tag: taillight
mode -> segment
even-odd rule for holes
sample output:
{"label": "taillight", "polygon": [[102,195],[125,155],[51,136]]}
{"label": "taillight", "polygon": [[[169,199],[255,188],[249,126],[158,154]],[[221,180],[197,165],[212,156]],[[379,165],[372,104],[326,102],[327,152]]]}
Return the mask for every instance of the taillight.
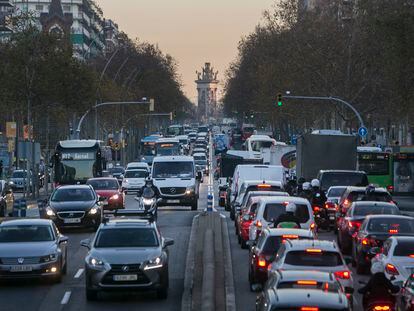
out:
{"label": "taillight", "polygon": [[316,228],[316,224],[315,223],[311,223],[310,228],[312,230],[314,230]]}
{"label": "taillight", "polygon": [[393,192],[394,190],[394,186],[393,185],[389,185],[386,187],[389,192]]}
{"label": "taillight", "polygon": [[385,269],[388,274],[395,275],[399,275],[399,273],[397,269],[394,265],[387,263],[389,264],[387,264]]}
{"label": "taillight", "polygon": [[321,209],[317,206],[313,206],[314,213],[315,212],[317,212]]}
{"label": "taillight", "polygon": [[261,228],[262,226],[262,224],[260,220],[257,220],[255,224],[256,227]]}
{"label": "taillight", "polygon": [[317,282],[316,281],[308,280],[301,280],[297,281],[297,284],[300,285],[317,285]]}
{"label": "taillight", "polygon": [[391,310],[390,307],[391,306],[374,306],[373,310],[376,311],[387,311]]}
{"label": "taillight", "polygon": [[361,226],[361,222],[355,221],[348,221],[348,226],[350,229],[354,229],[359,230],[360,226]]}
{"label": "taillight", "polygon": [[267,263],[265,259],[261,257],[258,257],[257,264],[259,267],[265,268],[267,265]]}
{"label": "taillight", "polygon": [[299,310],[304,311],[319,311],[319,308],[317,307],[303,307]]}
{"label": "taillight", "polygon": [[389,232],[391,234],[398,234],[399,232],[399,230],[397,229],[390,229]]}
{"label": "taillight", "polygon": [[361,244],[364,246],[376,246],[377,244],[376,240],[374,239],[368,238],[364,238],[362,239],[361,240]]}
{"label": "taillight", "polygon": [[325,208],[328,209],[334,209],[336,208],[336,204],[332,202],[326,202],[325,204]]}
{"label": "taillight", "polygon": [[343,204],[345,208],[346,207],[349,207],[350,205],[350,201],[347,199],[345,199]]}
{"label": "taillight", "polygon": [[341,279],[350,279],[351,274],[350,271],[346,270],[342,271],[338,271],[334,273],[335,277]]}

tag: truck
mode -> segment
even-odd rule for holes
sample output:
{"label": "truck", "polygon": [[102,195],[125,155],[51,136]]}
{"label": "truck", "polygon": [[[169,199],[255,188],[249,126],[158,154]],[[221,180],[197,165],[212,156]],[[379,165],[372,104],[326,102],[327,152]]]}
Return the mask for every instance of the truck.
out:
{"label": "truck", "polygon": [[305,178],[305,180],[309,181],[317,177],[318,172],[321,170],[356,170],[357,164],[357,137],[353,135],[343,134],[333,134],[329,135],[316,133],[308,133],[298,137],[296,157],[296,170],[297,178]]}

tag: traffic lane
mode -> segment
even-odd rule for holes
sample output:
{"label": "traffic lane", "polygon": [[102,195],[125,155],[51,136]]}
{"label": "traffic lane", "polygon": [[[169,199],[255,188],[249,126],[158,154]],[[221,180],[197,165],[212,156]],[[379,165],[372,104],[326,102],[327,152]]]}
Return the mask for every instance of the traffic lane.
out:
{"label": "traffic lane", "polygon": [[[249,311],[254,309],[256,297],[257,293],[251,292],[248,280],[248,270],[249,266],[248,257],[248,250],[241,249],[236,237],[234,222],[230,220],[229,213],[220,209],[221,212],[227,216],[227,222],[229,233],[231,249],[234,279],[236,298],[237,310],[242,311]],[[354,311],[363,311],[362,304],[362,297],[357,291],[362,285],[358,282],[362,281],[366,283],[369,279],[369,275],[358,275],[352,265],[348,265],[352,273],[354,284]],[[319,239],[323,240],[336,241],[336,235],[332,232],[321,232],[319,235]]]}

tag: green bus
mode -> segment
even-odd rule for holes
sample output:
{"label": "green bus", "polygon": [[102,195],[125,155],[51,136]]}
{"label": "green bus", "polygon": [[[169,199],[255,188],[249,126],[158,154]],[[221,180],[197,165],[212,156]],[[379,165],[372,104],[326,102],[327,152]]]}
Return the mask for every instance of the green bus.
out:
{"label": "green bus", "polygon": [[379,187],[385,187],[388,191],[393,192],[394,188],[393,181],[393,161],[391,153],[382,152],[381,148],[371,147],[358,147],[358,170],[365,171],[368,177],[369,183]]}

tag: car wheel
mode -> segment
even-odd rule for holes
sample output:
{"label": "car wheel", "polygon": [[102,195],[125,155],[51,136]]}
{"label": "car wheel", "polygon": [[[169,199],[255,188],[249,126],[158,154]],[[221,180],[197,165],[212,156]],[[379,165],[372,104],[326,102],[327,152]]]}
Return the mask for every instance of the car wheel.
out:
{"label": "car wheel", "polygon": [[89,301],[96,301],[98,298],[98,291],[89,289],[86,289],[86,299]]}

